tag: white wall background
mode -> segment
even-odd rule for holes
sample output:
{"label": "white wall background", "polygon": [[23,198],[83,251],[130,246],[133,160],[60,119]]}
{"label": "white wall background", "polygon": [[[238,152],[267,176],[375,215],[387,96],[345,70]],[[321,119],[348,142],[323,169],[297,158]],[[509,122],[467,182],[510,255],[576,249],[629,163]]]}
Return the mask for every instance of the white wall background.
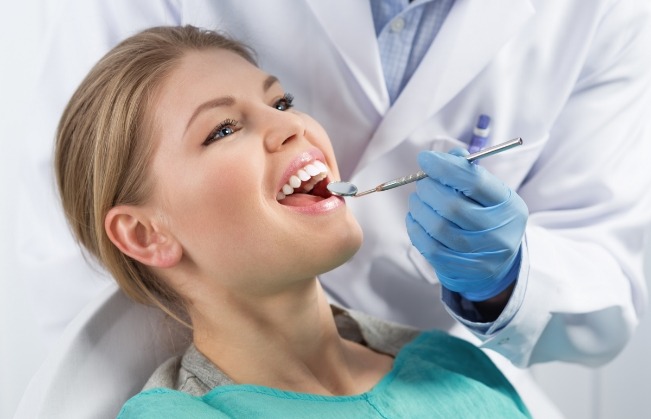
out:
{"label": "white wall background", "polygon": [[[568,419],[626,419],[651,418],[651,387],[648,383],[651,379],[651,306],[648,306],[646,315],[642,320],[636,334],[626,348],[614,361],[599,369],[593,369],[560,363],[552,363],[534,366],[533,371],[536,378]],[[651,292],[651,245],[647,245],[645,268],[647,287]]]}
{"label": "white wall background", "polygon": [[[31,90],[35,70],[31,64],[38,57],[44,34],[49,2],[38,0],[25,0],[11,3],[11,12],[5,10],[3,22],[0,26],[0,274],[0,419],[8,419],[12,417],[21,395],[29,380],[47,353],[43,338],[39,332],[25,285],[19,281],[11,263],[17,256],[12,245],[11,195],[11,181],[20,164],[12,150],[17,141],[29,141],[29,126],[22,126],[19,111]],[[606,367],[596,370],[556,363],[533,367],[536,377],[568,418],[577,419],[638,418],[651,417],[651,391],[648,383],[651,377],[651,315],[647,315],[634,339],[621,355]],[[647,278],[651,277],[651,249],[647,254]],[[38,115],[33,115],[33,123],[38,123]]]}
{"label": "white wall background", "polygon": [[[16,133],[29,133],[29,127],[21,127],[19,111],[25,105],[35,74],[33,63],[37,56],[45,33],[43,29],[47,11],[46,2],[39,0],[13,1],[4,7],[2,23],[0,27],[0,419],[11,418],[21,395],[28,382],[38,365],[43,359],[47,351],[37,327],[24,284],[17,280],[15,269],[12,270],[12,262],[16,257],[15,250],[12,244],[14,236],[11,215],[12,196],[10,192],[15,193],[15,188],[10,188],[12,179],[21,163],[15,158],[15,146],[18,141],[28,141],[28,137]],[[38,117],[34,116],[34,123],[38,123]]]}

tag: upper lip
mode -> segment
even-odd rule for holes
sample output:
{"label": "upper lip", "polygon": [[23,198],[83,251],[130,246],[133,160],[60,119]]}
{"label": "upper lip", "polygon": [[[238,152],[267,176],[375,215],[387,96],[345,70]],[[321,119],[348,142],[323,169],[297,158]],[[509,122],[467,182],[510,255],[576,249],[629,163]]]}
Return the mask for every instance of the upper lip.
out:
{"label": "upper lip", "polygon": [[292,160],[284,171],[279,183],[276,188],[276,191],[280,191],[284,185],[288,183],[291,176],[310,163],[317,160],[326,163],[325,157],[321,150],[313,148],[300,153],[294,158]]}

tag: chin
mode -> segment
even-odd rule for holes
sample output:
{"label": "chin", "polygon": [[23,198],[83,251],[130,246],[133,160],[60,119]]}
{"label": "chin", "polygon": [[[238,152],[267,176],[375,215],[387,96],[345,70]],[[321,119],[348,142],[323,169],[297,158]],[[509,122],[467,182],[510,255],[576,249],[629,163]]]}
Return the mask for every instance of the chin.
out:
{"label": "chin", "polygon": [[295,237],[312,237],[313,241],[309,245],[305,243],[304,239],[294,243],[304,262],[303,268],[308,269],[299,277],[316,276],[332,270],[342,265],[354,256],[361,247],[363,240],[363,233],[360,225],[349,211],[344,217],[331,218],[326,224],[320,224],[318,228],[311,227],[310,233],[299,234]]}
{"label": "chin", "polygon": [[351,216],[353,223],[346,229],[340,231],[336,240],[332,240],[329,249],[323,249],[326,254],[332,255],[331,263],[329,263],[326,269],[322,273],[332,270],[343,264],[353,257],[361,247],[363,240],[363,233],[361,228],[354,218]]}

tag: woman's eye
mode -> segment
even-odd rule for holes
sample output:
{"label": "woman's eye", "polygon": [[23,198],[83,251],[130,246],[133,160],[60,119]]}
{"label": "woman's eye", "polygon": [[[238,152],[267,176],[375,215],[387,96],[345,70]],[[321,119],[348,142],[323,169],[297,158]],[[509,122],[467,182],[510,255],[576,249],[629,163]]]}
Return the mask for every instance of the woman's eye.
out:
{"label": "woman's eye", "polygon": [[274,104],[274,106],[277,110],[284,111],[291,109],[293,106],[294,95],[287,93],[285,95]]}
{"label": "woman's eye", "polygon": [[237,121],[231,119],[227,119],[215,127],[208,136],[203,143],[203,145],[208,145],[216,141],[226,137],[238,131],[237,127],[238,123]]}

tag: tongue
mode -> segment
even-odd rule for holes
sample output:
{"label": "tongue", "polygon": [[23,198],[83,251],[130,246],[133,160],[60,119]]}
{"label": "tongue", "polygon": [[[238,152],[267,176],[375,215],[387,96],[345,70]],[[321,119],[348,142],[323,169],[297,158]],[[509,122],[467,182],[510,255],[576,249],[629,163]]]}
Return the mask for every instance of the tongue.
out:
{"label": "tongue", "polygon": [[325,199],[318,196],[310,195],[302,193],[294,193],[290,195],[279,201],[282,205],[298,207],[307,206],[311,205],[319,201]]}

